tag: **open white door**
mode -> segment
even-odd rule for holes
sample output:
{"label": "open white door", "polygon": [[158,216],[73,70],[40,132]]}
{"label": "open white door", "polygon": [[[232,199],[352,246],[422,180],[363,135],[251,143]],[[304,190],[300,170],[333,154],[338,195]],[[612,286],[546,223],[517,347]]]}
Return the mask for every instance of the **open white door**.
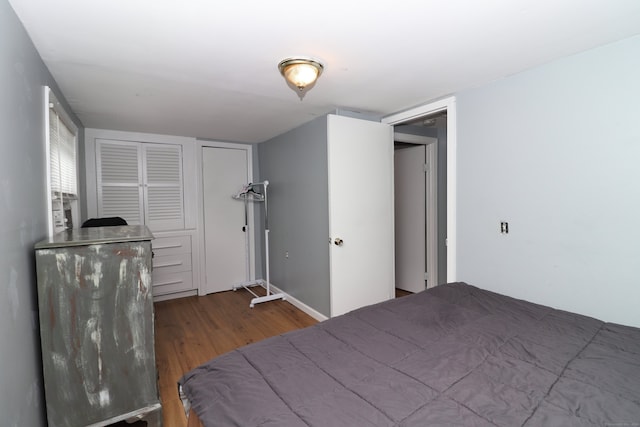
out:
{"label": "open white door", "polygon": [[393,182],[393,134],[391,126],[381,123],[332,115],[328,115],[328,152],[330,249],[331,317],[336,316],[360,307],[393,298],[394,291]]}
{"label": "open white door", "polygon": [[204,293],[208,293],[231,290],[234,284],[249,280],[246,273],[247,259],[245,239],[245,234],[242,229],[245,222],[244,203],[233,199],[232,195],[238,192],[247,181],[247,154],[246,150],[212,147],[202,147],[203,194],[205,276]]}
{"label": "open white door", "polygon": [[426,254],[426,182],[425,175],[426,145],[415,145],[394,150],[395,169],[394,171],[395,191],[395,287],[404,290],[415,293],[425,290]]}
{"label": "open white door", "polygon": [[437,170],[437,138],[423,137],[427,145],[418,145],[396,149],[394,157],[395,163],[394,177],[395,183],[395,266],[396,288],[416,293],[425,289],[432,287],[438,285]]}

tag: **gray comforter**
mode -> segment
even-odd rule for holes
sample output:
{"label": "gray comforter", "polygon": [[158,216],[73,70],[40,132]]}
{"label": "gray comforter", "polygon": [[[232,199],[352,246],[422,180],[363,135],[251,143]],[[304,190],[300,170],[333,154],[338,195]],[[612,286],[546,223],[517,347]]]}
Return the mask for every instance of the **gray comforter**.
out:
{"label": "gray comforter", "polygon": [[488,292],[463,283],[456,283],[437,287],[421,293],[360,309],[313,326],[252,344],[218,357],[186,374],[179,382],[204,426],[290,426],[347,427],[367,426],[640,426],[640,329],[617,325]]}

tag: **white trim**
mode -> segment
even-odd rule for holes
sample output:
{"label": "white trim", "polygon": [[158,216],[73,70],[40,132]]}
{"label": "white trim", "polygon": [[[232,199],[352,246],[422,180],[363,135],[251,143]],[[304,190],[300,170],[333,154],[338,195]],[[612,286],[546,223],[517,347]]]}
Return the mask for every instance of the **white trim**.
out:
{"label": "white trim", "polygon": [[394,142],[406,143],[420,145],[428,145],[433,143],[433,137],[429,136],[417,135],[405,133],[394,131],[393,136],[394,134]]}
{"label": "white trim", "polygon": [[426,230],[427,240],[426,244],[427,256],[427,271],[428,275],[427,288],[435,287],[438,283],[438,258],[437,254],[438,246],[438,201],[437,192],[438,184],[437,173],[438,169],[437,162],[438,144],[436,142],[426,145],[426,162],[429,166],[429,169],[425,175],[428,179],[426,189],[426,198],[427,202],[426,211]]}
{"label": "white trim", "polygon": [[46,104],[49,108],[53,108],[56,113],[60,119],[76,138],[76,149],[77,151],[78,128],[75,123],[71,120],[70,116],[62,105],[58,100],[55,94],[49,87],[45,86],[49,91],[49,96]]}
{"label": "white trim", "polygon": [[51,210],[53,199],[52,201],[51,186],[51,171],[50,158],[51,154],[50,145],[50,121],[49,108],[50,102],[50,88],[47,86],[43,86],[44,98],[43,108],[44,116],[44,127],[45,159],[46,201],[47,211],[47,230],[48,236],[53,236],[53,219]]}
{"label": "white trim", "polygon": [[167,143],[171,144],[182,143],[193,143],[196,138],[191,137],[157,134],[134,132],[112,130],[92,128],[86,128],[85,131],[89,133],[92,138],[118,140],[125,141],[144,142]]}
{"label": "white trim", "polygon": [[97,165],[95,139],[99,137],[95,135],[94,129],[85,128],[84,149],[85,147],[85,197],[87,212],[87,218],[83,218],[83,220],[97,217],[98,207]]}
{"label": "white trim", "polygon": [[287,301],[294,306],[310,316],[316,320],[320,321],[324,321],[328,319],[328,317],[317,311],[301,301],[287,293],[283,291],[276,286],[271,283],[271,287],[275,293],[279,293],[284,294],[286,303]]}
{"label": "white trim", "polygon": [[[196,164],[197,184],[197,223],[202,237],[197,240],[199,240],[198,249],[200,262],[198,288],[198,295],[206,295],[205,283],[206,285],[206,261],[205,257],[204,216],[203,167],[203,148],[207,147],[216,148],[225,148],[242,150],[246,150],[247,166],[247,182],[253,182],[253,146],[248,144],[233,143],[202,140],[196,140],[197,160]],[[254,281],[256,277],[255,266],[256,268],[256,257],[254,209],[249,209],[248,216],[249,229],[254,231],[249,236],[250,256],[251,260],[250,267],[250,276],[249,281]]]}
{"label": "white trim", "polygon": [[156,296],[153,296],[153,302],[159,302],[169,300],[197,295],[197,289],[192,289],[190,290],[173,293],[164,294]]}
{"label": "white trim", "polygon": [[447,282],[453,282],[457,280],[456,261],[457,263],[457,225],[456,221],[457,215],[457,146],[456,111],[456,98],[452,96],[429,103],[401,112],[390,115],[382,118],[381,122],[393,125],[404,123],[413,119],[443,111],[447,111],[447,278]]}

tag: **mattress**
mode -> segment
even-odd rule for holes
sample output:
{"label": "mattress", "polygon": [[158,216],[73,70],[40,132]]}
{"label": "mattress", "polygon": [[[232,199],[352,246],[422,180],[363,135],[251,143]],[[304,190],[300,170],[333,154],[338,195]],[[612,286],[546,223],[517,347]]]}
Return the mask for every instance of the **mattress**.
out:
{"label": "mattress", "polygon": [[179,386],[204,426],[277,426],[281,427],[402,426],[640,426],[640,329],[614,324],[493,293],[464,283],[451,283],[409,296],[366,307],[306,328],[257,342],[218,357],[189,372],[180,379]]}

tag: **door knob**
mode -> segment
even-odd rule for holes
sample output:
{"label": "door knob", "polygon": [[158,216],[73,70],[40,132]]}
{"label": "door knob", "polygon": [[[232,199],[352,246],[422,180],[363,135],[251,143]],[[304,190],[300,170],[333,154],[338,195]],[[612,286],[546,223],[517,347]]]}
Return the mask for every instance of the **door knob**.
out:
{"label": "door knob", "polygon": [[341,238],[337,238],[334,240],[334,244],[337,246],[342,246],[343,244],[343,240]]}

